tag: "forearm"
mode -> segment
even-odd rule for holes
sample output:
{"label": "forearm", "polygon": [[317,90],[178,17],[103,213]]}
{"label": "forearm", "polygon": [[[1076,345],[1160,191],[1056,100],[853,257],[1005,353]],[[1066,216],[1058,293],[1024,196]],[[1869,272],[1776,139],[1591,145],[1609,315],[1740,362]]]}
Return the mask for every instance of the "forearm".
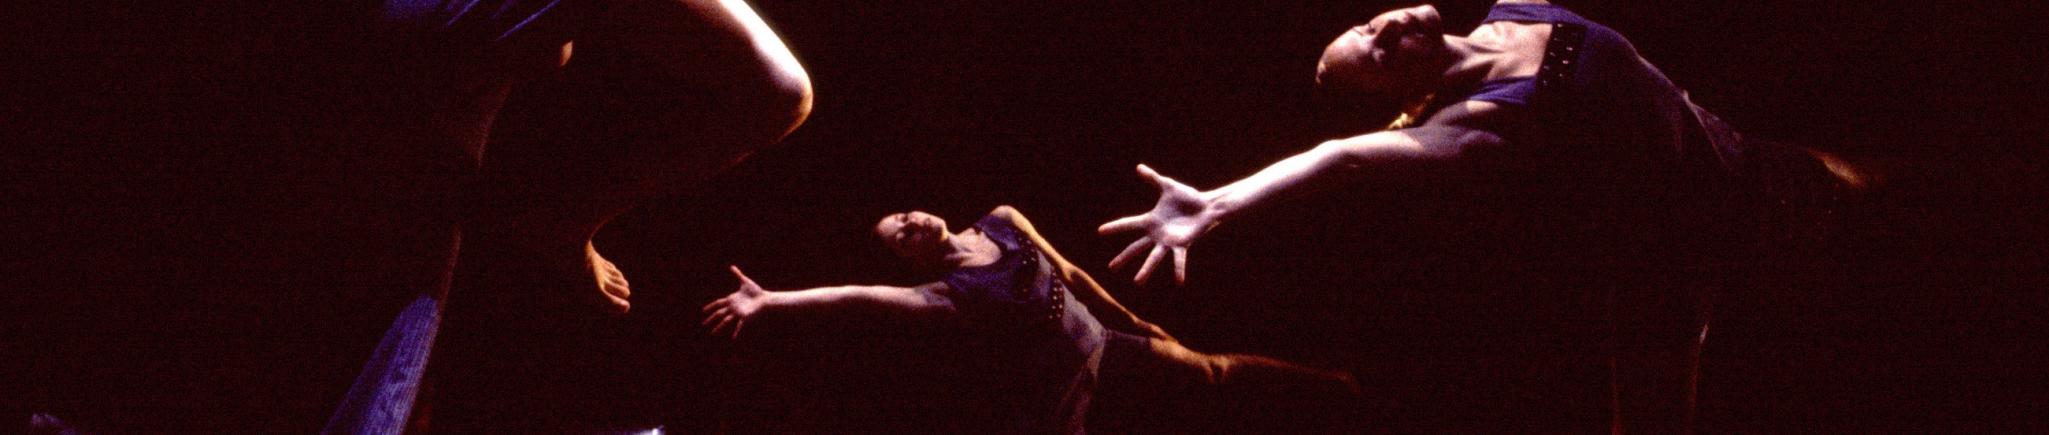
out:
{"label": "forearm", "polygon": [[792,291],[768,292],[763,307],[776,311],[801,312],[827,312],[857,310],[870,310],[904,314],[924,315],[939,314],[951,311],[952,306],[946,299],[927,289],[884,286],[834,286]]}
{"label": "forearm", "polygon": [[1204,193],[1212,202],[1209,212],[1222,219],[1264,206],[1281,198],[1328,184],[1344,175],[1365,171],[1392,169],[1413,163],[1445,159],[1450,156],[1441,149],[1434,149],[1406,134],[1394,132],[1380,132],[1350,138],[1328,141],[1310,150],[1279,161],[1246,178]]}

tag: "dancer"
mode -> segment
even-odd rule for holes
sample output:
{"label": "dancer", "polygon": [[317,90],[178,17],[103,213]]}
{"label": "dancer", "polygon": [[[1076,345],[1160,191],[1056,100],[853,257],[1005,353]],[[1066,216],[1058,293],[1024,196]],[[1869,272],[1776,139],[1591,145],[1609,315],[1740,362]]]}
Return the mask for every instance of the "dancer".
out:
{"label": "dancer", "polygon": [[645,201],[691,187],[787,135],[804,122],[811,108],[812,91],[808,74],[775,32],[742,0],[623,2],[589,24],[574,45],[582,53],[554,79],[538,83],[516,96],[495,131],[489,149],[480,156],[482,175],[464,226],[466,243],[490,245],[493,255],[532,259],[529,265],[583,278],[578,287],[579,306],[595,304],[619,314],[631,309],[628,280],[590,241],[606,222]]}
{"label": "dancer", "polygon": [[[9,245],[48,247],[10,260],[23,295],[24,348],[46,349],[7,362],[0,383],[25,386],[2,407],[40,412],[86,427],[145,433],[318,432],[395,432],[403,425],[432,342],[437,375],[430,393],[443,395],[436,424],[464,433],[459,418],[507,418],[498,424],[530,431],[554,429],[526,422],[548,417],[496,405],[475,414],[458,409],[468,398],[490,398],[507,379],[540,379],[562,385],[561,372],[509,372],[493,362],[559,356],[492,348],[488,336],[523,334],[538,321],[573,324],[626,311],[626,280],[588,242],[602,223],[643,198],[691,185],[793,129],[809,111],[810,83],[793,55],[742,0],[390,0],[293,4],[248,1],[130,4],[24,2],[0,41],[23,58],[11,64],[4,100],[9,173],[21,175],[16,215]],[[605,144],[562,151],[501,136],[524,132],[537,87],[598,101],[601,93],[618,105],[558,118],[613,120]],[[555,167],[522,165],[534,161],[572,161]]]}
{"label": "dancer", "polygon": [[[575,58],[553,77],[511,95],[480,161],[480,172],[463,221],[463,255],[456,264],[446,323],[433,356],[430,420],[435,431],[448,433],[571,432],[655,425],[658,413],[625,403],[636,388],[613,369],[631,343],[608,339],[630,329],[631,292],[626,273],[602,255],[592,239],[607,222],[647,200],[691,188],[790,133],[808,117],[812,96],[809,78],[795,56],[746,2],[737,0],[682,0],[621,3],[593,19],[574,41]],[[560,397],[600,397],[564,404]]]}
{"label": "dancer", "polygon": [[921,270],[943,272],[942,280],[914,286],[835,286],[792,291],[767,291],[735,267],[731,270],[741,282],[736,292],[703,306],[704,323],[712,334],[740,339],[759,315],[769,312],[799,313],[867,308],[900,315],[955,319],[1005,348],[1006,363],[1029,368],[1029,379],[1012,379],[1026,387],[1025,414],[1013,431],[1081,433],[1088,404],[1099,381],[1211,386],[1217,389],[1302,387],[1296,391],[1318,391],[1336,396],[1356,396],[1357,388],[1349,374],[1308,368],[1253,355],[1214,355],[1191,351],[1167,333],[1124,308],[1087,274],[1055,251],[1019,212],[1005,205],[994,210],[967,229],[949,234],[945,220],[917,211],[889,215],[876,224],[874,234],[893,252]]}
{"label": "dancer", "polygon": [[[1706,332],[1708,294],[1737,274],[1755,224],[1748,212],[1760,153],[1743,148],[1735,132],[1695,104],[1616,31],[1544,1],[1500,1],[1470,35],[1446,35],[1438,11],[1427,5],[1388,11],[1342,34],[1327,46],[1316,68],[1316,83],[1325,90],[1362,99],[1398,102],[1407,110],[1390,130],[1328,141],[1215,190],[1198,190],[1139,164],[1138,174],[1160,187],[1160,198],[1151,212],[1110,221],[1098,229],[1103,234],[1137,231],[1142,236],[1110,262],[1115,269],[1146,255],[1134,279],[1143,283],[1169,260],[1176,282],[1186,282],[1189,248],[1215,226],[1294,194],[1361,178],[1367,186],[1434,186],[1471,195],[1443,198],[1469,204],[1488,234],[1490,271],[1530,290],[1534,303],[1514,307],[1547,324],[1519,325],[1536,339],[1571,337],[1555,354],[1530,359],[1563,361],[1528,369],[1535,394],[1513,406],[1547,426],[1591,430],[1679,432],[1690,430],[1698,353]],[[1563,310],[1537,313],[1550,304]]]}

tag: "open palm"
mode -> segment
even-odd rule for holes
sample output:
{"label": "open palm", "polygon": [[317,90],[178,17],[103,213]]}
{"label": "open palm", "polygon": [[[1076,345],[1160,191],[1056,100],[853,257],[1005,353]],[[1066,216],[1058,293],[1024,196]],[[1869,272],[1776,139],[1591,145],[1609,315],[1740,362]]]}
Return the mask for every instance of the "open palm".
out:
{"label": "open palm", "polygon": [[1173,256],[1174,274],[1177,283],[1185,283],[1188,248],[1218,222],[1213,207],[1213,198],[1187,185],[1165,176],[1144,165],[1139,165],[1137,169],[1141,177],[1153,182],[1161,189],[1161,194],[1153,209],[1145,214],[1124,217],[1099,226],[1099,233],[1105,235],[1133,231],[1143,231],[1145,235],[1136,240],[1111,261],[1110,268],[1120,268],[1127,264],[1141,252],[1150,252],[1134,278],[1137,283],[1145,283],[1170,252]]}
{"label": "open palm", "polygon": [[739,286],[733,293],[705,305],[700,311],[706,316],[700,325],[711,327],[710,333],[715,336],[723,336],[736,339],[745,325],[762,311],[770,294],[749,278],[736,266],[730,266],[731,271],[739,279]]}

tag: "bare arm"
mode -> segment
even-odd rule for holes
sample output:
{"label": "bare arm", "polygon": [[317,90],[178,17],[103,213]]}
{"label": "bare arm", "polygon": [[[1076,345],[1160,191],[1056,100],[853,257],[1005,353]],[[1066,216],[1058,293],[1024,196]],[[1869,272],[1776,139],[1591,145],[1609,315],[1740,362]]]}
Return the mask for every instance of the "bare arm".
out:
{"label": "bare arm", "polygon": [[1142,284],[1170,251],[1174,256],[1176,282],[1185,281],[1187,246],[1226,218],[1276,202],[1278,198],[1328,184],[1342,175],[1363,173],[1417,175],[1439,172],[1460,161],[1473,150],[1504,144],[1500,136],[1492,132],[1493,119],[1503,117],[1502,108],[1491,103],[1467,102],[1442,111],[1423,126],[1328,141],[1308,151],[1281,160],[1248,177],[1210,191],[1199,191],[1140,164],[1138,173],[1159,186],[1162,193],[1154,209],[1145,214],[1126,217],[1102,225],[1098,230],[1102,235],[1143,229],[1146,233],[1112,260],[1111,267],[1117,269],[1151,248],[1135,279]]}
{"label": "bare arm", "polygon": [[700,311],[705,315],[702,325],[711,327],[711,334],[736,338],[745,325],[764,312],[813,313],[864,309],[904,315],[921,316],[943,316],[954,312],[954,305],[944,294],[946,287],[939,282],[913,287],[877,286],[843,286],[823,287],[801,290],[772,292],[764,290],[736,267],[731,269],[741,283],[735,292],[705,305]]}
{"label": "bare arm", "polygon": [[1216,189],[1201,193],[1209,200],[1208,211],[1220,220],[1254,209],[1295,192],[1309,190],[1329,184],[1330,180],[1361,171],[1408,173],[1426,172],[1456,161],[1471,148],[1500,144],[1500,137],[1487,131],[1467,127],[1426,125],[1408,129],[1385,131],[1325,142],[1306,152],[1281,160],[1248,177]]}
{"label": "bare arm", "polygon": [[841,310],[846,309],[872,309],[902,314],[919,315],[941,314],[953,312],[953,306],[949,299],[939,294],[934,284],[916,287],[876,286],[843,286],[823,287],[793,291],[769,292],[766,306],[774,309],[793,312]]}

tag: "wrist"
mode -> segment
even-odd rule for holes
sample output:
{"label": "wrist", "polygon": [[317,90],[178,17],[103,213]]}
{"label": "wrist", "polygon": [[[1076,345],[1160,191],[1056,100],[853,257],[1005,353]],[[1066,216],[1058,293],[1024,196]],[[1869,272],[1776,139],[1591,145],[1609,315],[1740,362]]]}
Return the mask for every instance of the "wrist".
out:
{"label": "wrist", "polygon": [[1196,213],[1212,221],[1220,221],[1226,217],[1233,215],[1240,206],[1241,198],[1231,190],[1229,185],[1201,193],[1204,205],[1203,209]]}
{"label": "wrist", "polygon": [[790,295],[782,292],[764,291],[758,298],[761,311],[767,311],[784,307],[790,304]]}

